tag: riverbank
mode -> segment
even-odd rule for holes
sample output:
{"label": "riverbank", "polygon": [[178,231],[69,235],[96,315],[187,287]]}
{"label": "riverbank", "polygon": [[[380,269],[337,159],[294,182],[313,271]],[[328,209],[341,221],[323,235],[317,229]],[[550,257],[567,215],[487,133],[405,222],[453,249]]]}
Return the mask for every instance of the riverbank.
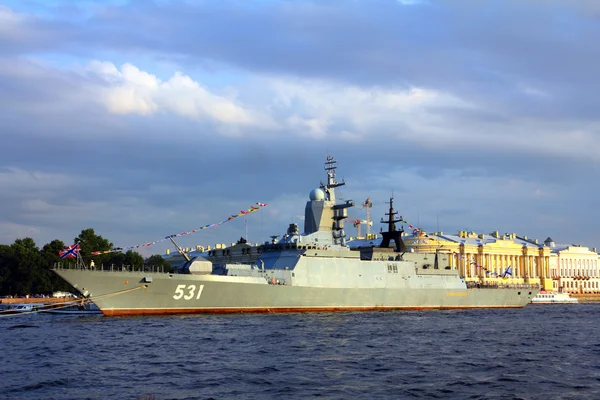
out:
{"label": "riverbank", "polygon": [[574,298],[578,299],[579,302],[600,302],[600,294],[571,294],[571,297]]}

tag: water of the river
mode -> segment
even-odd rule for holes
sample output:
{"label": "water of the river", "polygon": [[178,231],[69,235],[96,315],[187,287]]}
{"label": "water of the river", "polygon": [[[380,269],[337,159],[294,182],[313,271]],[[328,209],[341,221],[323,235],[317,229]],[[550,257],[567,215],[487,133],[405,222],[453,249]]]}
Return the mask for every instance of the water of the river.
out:
{"label": "water of the river", "polygon": [[600,303],[570,305],[530,305],[522,309],[405,312],[375,312],[211,315],[121,318],[35,314],[0,318],[0,399],[270,399],[274,398],[301,399],[316,397],[328,399],[393,399],[416,398],[499,399],[600,399]]}

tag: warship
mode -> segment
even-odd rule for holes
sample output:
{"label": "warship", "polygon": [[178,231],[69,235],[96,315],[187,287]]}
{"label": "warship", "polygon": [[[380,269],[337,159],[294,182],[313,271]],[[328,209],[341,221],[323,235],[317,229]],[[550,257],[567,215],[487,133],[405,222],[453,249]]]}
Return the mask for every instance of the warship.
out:
{"label": "warship", "polygon": [[336,160],[328,155],[325,165],[327,181],[311,191],[305,209],[304,232],[300,233],[298,224],[290,224],[282,238],[261,245],[244,247],[245,258],[239,257],[235,263],[212,262],[200,256],[191,258],[186,255],[186,265],[176,273],[120,270],[102,270],[86,268],[54,269],[56,273],[98,306],[105,316],[211,313],[353,311],[407,309],[516,308],[525,307],[538,292],[540,287],[529,285],[486,285],[466,281],[452,265],[450,252],[415,253],[407,250],[402,240],[403,229],[395,226],[402,221],[394,209],[391,197],[386,221],[387,229],[379,246],[350,249],[346,241],[344,222],[354,204],[351,200],[337,201],[335,189],[346,183],[336,181]]}

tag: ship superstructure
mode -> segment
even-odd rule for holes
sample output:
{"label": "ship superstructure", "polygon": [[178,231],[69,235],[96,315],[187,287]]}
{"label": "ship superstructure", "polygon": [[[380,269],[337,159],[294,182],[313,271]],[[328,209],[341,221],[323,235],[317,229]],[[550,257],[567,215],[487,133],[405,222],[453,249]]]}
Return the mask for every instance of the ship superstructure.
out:
{"label": "ship superstructure", "polygon": [[391,199],[381,246],[352,250],[346,245],[343,221],[347,218],[347,209],[355,205],[350,199],[340,203],[336,200],[335,189],[345,183],[336,181],[336,161],[328,156],[325,165],[328,181],[311,191],[305,209],[304,232],[300,233],[297,224],[291,224],[281,239],[256,247],[249,247],[253,257],[236,263],[212,264],[212,268],[188,268],[185,274],[171,274],[128,271],[104,271],[80,269],[57,269],[55,272],[93,301],[108,316],[123,315],[199,313],[321,311],[358,310],[471,308],[482,307],[524,307],[539,291],[538,287],[529,285],[511,286],[469,286],[451,265],[449,252],[419,253],[406,252],[401,235],[402,229],[395,226],[403,220],[398,218]]}

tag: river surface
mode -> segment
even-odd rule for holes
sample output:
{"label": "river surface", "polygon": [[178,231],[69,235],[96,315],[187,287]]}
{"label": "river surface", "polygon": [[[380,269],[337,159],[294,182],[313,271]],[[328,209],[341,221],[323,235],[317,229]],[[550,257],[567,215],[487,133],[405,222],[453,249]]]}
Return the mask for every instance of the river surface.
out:
{"label": "river surface", "polygon": [[271,399],[275,398],[302,399],[317,397],[325,399],[396,399],[419,398],[497,399],[600,399],[600,304],[583,303],[574,305],[530,305],[522,309],[435,311],[411,311],[173,316],[117,318],[110,317],[36,314],[0,318],[0,399]]}

